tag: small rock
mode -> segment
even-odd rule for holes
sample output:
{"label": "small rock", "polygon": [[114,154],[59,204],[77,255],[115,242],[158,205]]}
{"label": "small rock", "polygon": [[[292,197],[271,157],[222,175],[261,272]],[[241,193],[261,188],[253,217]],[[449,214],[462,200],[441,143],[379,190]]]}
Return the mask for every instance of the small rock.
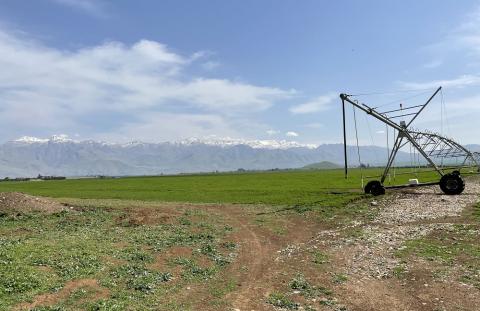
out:
{"label": "small rock", "polygon": [[372,201],[371,204],[371,206],[377,206],[378,204],[378,202],[376,201]]}

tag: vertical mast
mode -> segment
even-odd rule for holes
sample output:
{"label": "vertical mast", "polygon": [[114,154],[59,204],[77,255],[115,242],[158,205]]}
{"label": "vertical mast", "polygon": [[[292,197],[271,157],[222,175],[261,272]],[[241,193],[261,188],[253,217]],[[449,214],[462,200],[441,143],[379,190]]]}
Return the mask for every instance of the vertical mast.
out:
{"label": "vertical mast", "polygon": [[343,131],[344,149],[344,161],[345,179],[349,178],[348,177],[348,167],[347,150],[346,131],[346,126],[345,107],[345,102],[343,97],[341,97],[342,101],[343,120]]}

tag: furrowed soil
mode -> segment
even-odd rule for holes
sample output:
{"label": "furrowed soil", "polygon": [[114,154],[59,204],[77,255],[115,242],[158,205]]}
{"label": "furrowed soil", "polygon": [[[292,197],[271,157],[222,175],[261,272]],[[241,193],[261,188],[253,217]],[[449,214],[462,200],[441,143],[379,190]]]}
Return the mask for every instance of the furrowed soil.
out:
{"label": "furrowed soil", "polygon": [[118,200],[46,199],[27,196],[17,193],[9,196],[30,202],[44,202],[48,209],[32,205],[22,212],[22,204],[9,203],[8,210],[0,219],[0,310],[307,310],[477,310],[480,296],[480,206],[480,179],[468,179],[465,193],[459,196],[445,196],[436,186],[395,192],[380,198],[367,197],[351,202],[343,208],[256,205],[165,203]]}

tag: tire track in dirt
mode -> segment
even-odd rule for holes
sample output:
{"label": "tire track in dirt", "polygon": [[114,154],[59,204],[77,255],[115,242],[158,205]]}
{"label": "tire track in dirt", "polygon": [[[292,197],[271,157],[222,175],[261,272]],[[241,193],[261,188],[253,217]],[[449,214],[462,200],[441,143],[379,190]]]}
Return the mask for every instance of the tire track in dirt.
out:
{"label": "tire track in dirt", "polygon": [[231,295],[232,306],[241,310],[243,308],[250,303],[250,299],[253,297],[252,292],[256,290],[256,284],[262,277],[268,258],[268,252],[266,248],[262,246],[261,240],[253,230],[249,229],[247,225],[239,223],[240,226],[245,233],[251,237],[247,241],[243,242],[241,258],[239,258],[239,262],[244,263],[249,263],[245,273],[242,274],[239,280],[240,284],[240,289]]}
{"label": "tire track in dirt", "polygon": [[254,215],[248,213],[247,209],[237,206],[223,206],[214,210],[221,213],[226,218],[226,222],[239,229],[231,236],[240,246],[240,252],[238,257],[226,273],[234,275],[237,279],[239,287],[233,292],[227,295],[227,299],[235,310],[249,310],[258,304],[253,300],[258,294],[258,290],[260,286],[265,285],[263,281],[269,266],[273,260],[274,246],[267,232],[263,232],[260,228],[252,224]]}
{"label": "tire track in dirt", "polygon": [[245,207],[232,205],[228,207],[224,205],[214,210],[225,216],[225,221],[238,229],[231,237],[240,245],[238,257],[226,271],[226,275],[235,277],[238,285],[237,289],[225,297],[234,310],[273,310],[271,306],[266,304],[266,298],[278,285],[278,276],[284,274],[286,270],[285,263],[277,260],[279,252],[290,245],[304,240],[312,234],[317,227],[313,225],[307,225],[308,220],[291,214],[286,224],[288,233],[280,235],[255,223],[255,218],[260,210],[252,210],[251,206]]}

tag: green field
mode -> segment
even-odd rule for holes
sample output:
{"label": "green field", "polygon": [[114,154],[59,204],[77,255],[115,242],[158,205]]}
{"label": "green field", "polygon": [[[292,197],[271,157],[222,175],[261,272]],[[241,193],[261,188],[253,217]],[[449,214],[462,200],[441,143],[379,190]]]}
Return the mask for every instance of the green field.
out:
{"label": "green field", "polygon": [[[273,172],[191,175],[151,177],[138,177],[111,179],[82,179],[55,181],[31,182],[0,182],[0,191],[15,191],[50,197],[63,198],[104,199],[121,199],[151,201],[189,202],[198,203],[233,203],[283,205],[302,204],[342,204],[352,198],[361,194],[361,174],[371,176],[380,174],[380,169],[369,169],[362,172],[357,169],[351,170],[349,178],[345,180],[342,169],[329,170]],[[404,183],[413,175],[402,175],[396,179],[395,183]],[[431,173],[424,173],[422,181],[430,181],[435,175]]]}

